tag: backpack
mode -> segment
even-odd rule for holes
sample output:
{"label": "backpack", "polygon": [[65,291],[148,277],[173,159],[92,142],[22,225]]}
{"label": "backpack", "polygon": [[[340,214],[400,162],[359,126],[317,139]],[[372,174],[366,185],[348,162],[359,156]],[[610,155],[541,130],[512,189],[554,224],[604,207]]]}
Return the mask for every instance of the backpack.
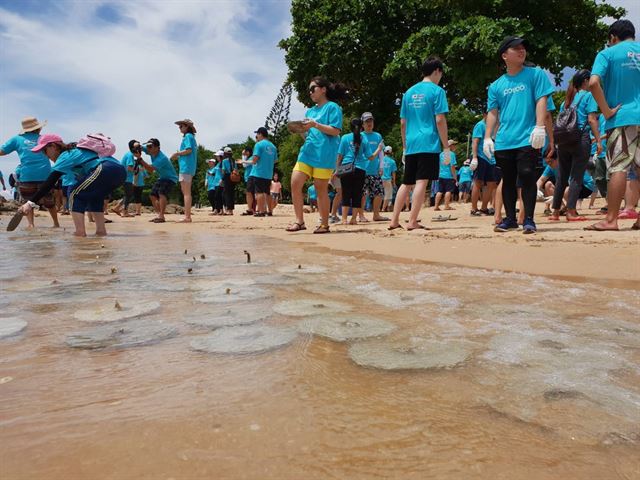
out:
{"label": "backpack", "polygon": [[100,133],[96,133],[92,134],[88,134],[82,138],[77,143],[77,147],[89,150],[97,153],[99,158],[111,156],[115,153],[116,147],[113,143],[110,138]]}
{"label": "backpack", "polygon": [[583,96],[574,107],[574,105],[568,107],[568,109],[565,104],[565,110],[559,113],[553,126],[555,144],[560,147],[574,146],[579,142],[584,130],[578,127],[578,114],[577,110],[584,96]]}

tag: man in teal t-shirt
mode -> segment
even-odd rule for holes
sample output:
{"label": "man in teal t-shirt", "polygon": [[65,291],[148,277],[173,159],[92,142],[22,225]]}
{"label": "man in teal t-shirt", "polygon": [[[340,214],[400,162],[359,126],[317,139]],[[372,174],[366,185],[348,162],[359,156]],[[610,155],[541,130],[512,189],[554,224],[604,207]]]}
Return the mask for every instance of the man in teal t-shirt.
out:
{"label": "man in teal t-shirt", "polygon": [[[501,177],[500,172],[496,165],[495,157],[491,156],[487,157],[483,150],[486,131],[486,123],[487,113],[483,111],[483,119],[476,123],[473,130],[472,137],[472,159],[469,166],[473,173],[473,182],[471,194],[471,210],[470,214],[474,216],[491,215],[492,213],[488,207],[493,197]],[[481,206],[478,210],[478,201],[481,200]]]}
{"label": "man in teal t-shirt", "polygon": [[[497,232],[505,232],[519,229],[516,216],[517,188],[521,187],[524,212],[523,233],[528,234],[535,233],[537,229],[534,219],[537,194],[536,184],[537,176],[537,166],[541,149],[545,144],[548,113],[548,96],[553,93],[553,87],[545,72],[541,68],[525,66],[527,51],[525,40],[519,37],[511,36],[505,38],[498,49],[498,54],[506,64],[506,72],[489,86],[486,127],[483,150],[488,159],[495,153],[496,164],[501,168],[503,185],[502,194],[506,217],[493,230]],[[500,120],[495,140],[490,135]]]}
{"label": "man in teal t-shirt", "polygon": [[[383,136],[379,133],[374,131],[374,118],[371,112],[366,112],[361,115],[364,130],[362,133],[363,140],[369,144],[369,150],[372,152],[378,152],[375,158],[367,163],[365,182],[363,190],[363,194],[362,205],[364,206],[368,197],[372,198],[372,203],[373,221],[388,221],[389,219],[381,215],[380,212],[384,195],[384,189],[382,177],[383,169],[382,161],[383,157],[382,151],[384,147]],[[362,208],[362,217],[359,219],[362,223],[367,221]]]}
{"label": "man in teal t-shirt", "polygon": [[450,163],[450,150],[448,146],[448,133],[446,115],[448,108],[446,93],[439,85],[444,72],[444,65],[438,57],[429,57],[422,66],[423,80],[409,88],[403,96],[400,115],[405,168],[403,182],[396,196],[390,230],[401,228],[399,218],[408,196],[414,185],[410,216],[407,226],[408,230],[423,228],[418,221],[418,216],[424,202],[428,181],[438,180],[440,152],[443,152],[446,163]]}
{"label": "man in teal t-shirt", "polygon": [[450,162],[446,164],[443,152],[440,155],[439,174],[438,183],[438,189],[435,198],[435,211],[440,211],[439,205],[444,197],[444,210],[454,210],[454,208],[450,206],[451,199],[457,185],[456,177],[457,178],[456,172],[457,158],[455,153],[455,149],[458,142],[454,140],[449,140],[448,145],[451,151],[450,156]]}
{"label": "man in teal t-shirt", "polygon": [[254,216],[261,217],[272,215],[272,204],[268,200],[275,163],[278,158],[277,150],[274,144],[268,140],[268,130],[264,127],[260,127],[255,131],[256,137],[256,143],[254,146],[252,159],[253,165],[250,176],[254,178],[254,184],[257,206]]}
{"label": "man in teal t-shirt", "polygon": [[151,165],[140,159],[140,164],[150,173],[156,171],[159,177],[151,189],[150,197],[156,211],[157,217],[150,221],[154,223],[165,223],[165,211],[171,191],[178,181],[178,175],[173,165],[169,159],[160,149],[160,143],[158,139],[152,138],[146,142],[142,149],[146,153],[151,156]]}
{"label": "man in teal t-shirt", "polygon": [[[609,27],[609,47],[597,54],[591,73],[589,84],[590,90],[606,120],[605,127],[607,134],[607,160],[609,179],[607,191],[608,209],[606,218],[584,229],[600,231],[607,230],[618,230],[618,216],[626,188],[627,174],[632,167],[640,173],[640,42],[635,41],[635,28],[629,20],[618,20]],[[640,216],[631,228],[640,229]],[[637,182],[631,182],[633,188],[637,188]]]}

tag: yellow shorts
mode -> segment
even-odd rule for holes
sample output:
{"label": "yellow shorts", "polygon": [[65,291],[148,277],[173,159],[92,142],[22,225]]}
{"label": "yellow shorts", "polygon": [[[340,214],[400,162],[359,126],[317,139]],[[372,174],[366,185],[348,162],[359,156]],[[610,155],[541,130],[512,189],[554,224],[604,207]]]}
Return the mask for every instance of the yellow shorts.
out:
{"label": "yellow shorts", "polygon": [[318,168],[313,167],[305,163],[298,161],[292,170],[301,172],[312,178],[322,180],[329,180],[332,176],[334,169]]}

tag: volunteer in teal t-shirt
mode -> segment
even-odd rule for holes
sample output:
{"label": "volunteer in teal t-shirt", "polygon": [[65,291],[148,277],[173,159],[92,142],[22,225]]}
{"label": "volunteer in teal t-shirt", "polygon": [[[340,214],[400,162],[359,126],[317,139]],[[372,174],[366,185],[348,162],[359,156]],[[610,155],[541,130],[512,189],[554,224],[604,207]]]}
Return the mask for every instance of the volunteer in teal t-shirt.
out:
{"label": "volunteer in teal t-shirt", "polygon": [[295,232],[307,229],[304,223],[304,208],[303,187],[307,180],[312,178],[318,195],[317,203],[320,216],[320,224],[313,232],[317,234],[329,233],[329,207],[328,184],[333,174],[340,140],[339,136],[342,125],[342,110],[336,102],[346,98],[347,90],[344,85],[331,83],[324,77],[315,77],[310,80],[308,91],[314,106],[307,110],[302,128],[305,141],[301,148],[291,176],[291,187],[292,201],[295,213],[295,222],[286,227],[287,232]]}
{"label": "volunteer in teal t-shirt", "polygon": [[193,178],[196,172],[197,160],[197,143],[195,139],[196,129],[193,122],[189,119],[185,119],[174,122],[178,126],[183,137],[178,151],[171,156],[172,162],[178,160],[179,166],[179,180],[184,200],[185,217],[177,223],[189,223],[193,220],[191,219],[192,197],[192,184]]}
{"label": "volunteer in teal t-shirt", "polygon": [[439,172],[439,155],[443,150],[445,158],[449,159],[450,151],[447,145],[448,137],[446,115],[448,108],[446,93],[439,85],[444,72],[444,65],[438,57],[429,57],[422,65],[423,80],[409,88],[404,94],[401,105],[401,132],[404,154],[404,173],[402,185],[396,196],[393,216],[389,230],[400,228],[399,218],[408,196],[414,185],[412,206],[407,227],[410,231],[422,227],[418,222],[418,215],[424,201],[428,180],[437,180]]}
{"label": "volunteer in teal t-shirt", "polygon": [[457,158],[455,153],[455,149],[458,142],[449,139],[448,145],[451,150],[449,160],[448,162],[444,153],[440,153],[439,166],[439,170],[438,187],[435,199],[435,211],[439,211],[440,202],[444,199],[444,210],[453,210],[450,203],[457,184],[456,179],[456,172]]}
{"label": "volunteer in teal t-shirt", "polygon": [[157,215],[151,222],[154,223],[164,223],[166,206],[168,202],[168,198],[173,188],[178,181],[178,175],[173,164],[165,154],[160,149],[160,144],[159,140],[155,138],[150,138],[141,149],[151,157],[151,165],[140,158],[140,165],[150,173],[155,171],[158,175],[158,179],[153,185],[150,193],[150,197]]}
{"label": "volunteer in teal t-shirt", "polygon": [[254,216],[263,217],[272,214],[271,202],[268,201],[275,163],[278,158],[277,150],[274,144],[268,140],[268,130],[264,127],[260,127],[255,131],[256,137],[256,143],[254,146],[252,159],[253,163],[253,167],[250,174],[254,178],[254,184],[257,206]]}
{"label": "volunteer in teal t-shirt", "polygon": [[[483,150],[487,159],[495,152],[496,163],[501,169],[503,185],[502,196],[507,217],[494,228],[495,232],[505,232],[519,228],[516,217],[517,179],[521,187],[524,213],[523,233],[528,234],[537,232],[534,217],[537,193],[536,182],[537,178],[536,173],[540,149],[544,146],[546,135],[545,125],[548,117],[548,97],[553,91],[553,87],[544,71],[537,67],[525,66],[527,51],[525,40],[519,37],[509,36],[504,39],[498,50],[498,54],[506,64],[506,72],[489,86],[486,127]],[[491,134],[499,119],[499,125],[494,143]]]}
{"label": "volunteer in teal t-shirt", "polygon": [[[361,115],[364,130],[362,134],[364,141],[368,143],[371,152],[376,152],[374,159],[367,164],[365,181],[363,191],[363,202],[367,199],[371,198],[373,221],[385,221],[390,219],[381,216],[380,212],[384,195],[384,188],[382,178],[382,164],[384,143],[382,135],[374,130],[374,118],[372,112],[366,112]],[[367,220],[363,211],[360,212],[362,222]]]}
{"label": "volunteer in teal t-shirt", "polygon": [[598,125],[597,105],[588,89],[590,70],[582,69],[575,73],[567,90],[565,99],[560,108],[561,113],[566,111],[566,105],[570,105],[575,111],[580,137],[576,143],[570,145],[559,143],[558,148],[558,171],[552,205],[553,214],[548,219],[552,221],[560,221],[560,210],[567,185],[569,189],[566,198],[566,221],[586,221],[585,217],[579,215],[576,208],[582,189],[582,181],[590,158],[591,146],[589,131],[596,139],[596,143],[600,143],[600,135]]}
{"label": "volunteer in teal t-shirt", "polygon": [[389,211],[390,203],[392,199],[394,187],[396,184],[396,179],[397,165],[395,159],[390,156],[393,151],[391,146],[384,146],[383,170],[382,178],[384,191],[384,199],[382,207],[382,211]]}
{"label": "volunteer in teal t-shirt", "polygon": [[[605,126],[607,133],[607,160],[609,179],[607,195],[608,207],[606,219],[586,228],[590,230],[618,230],[618,216],[622,200],[625,194],[627,174],[631,168],[635,168],[636,172],[640,172],[640,42],[635,40],[635,26],[628,20],[617,20],[609,27],[609,47],[598,53],[593,66],[589,87],[606,121]],[[632,228],[640,230],[640,216]]]}

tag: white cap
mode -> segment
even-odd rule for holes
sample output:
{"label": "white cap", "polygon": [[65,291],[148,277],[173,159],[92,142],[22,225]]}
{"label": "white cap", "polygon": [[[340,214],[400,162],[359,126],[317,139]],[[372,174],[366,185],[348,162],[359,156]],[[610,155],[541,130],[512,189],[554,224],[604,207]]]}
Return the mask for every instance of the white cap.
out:
{"label": "white cap", "polygon": [[220,157],[224,156],[224,151],[222,150],[220,150],[216,152],[215,155],[216,156],[222,156]]}
{"label": "white cap", "polygon": [[392,147],[390,146],[385,146],[384,151],[384,153],[391,153],[392,151]]}
{"label": "white cap", "polygon": [[227,147],[224,148],[224,153],[232,153],[232,149],[231,148],[227,146]]}
{"label": "white cap", "polygon": [[452,139],[448,140],[448,145],[449,147],[453,145],[458,145],[456,144],[460,143],[455,140],[450,140]]}

